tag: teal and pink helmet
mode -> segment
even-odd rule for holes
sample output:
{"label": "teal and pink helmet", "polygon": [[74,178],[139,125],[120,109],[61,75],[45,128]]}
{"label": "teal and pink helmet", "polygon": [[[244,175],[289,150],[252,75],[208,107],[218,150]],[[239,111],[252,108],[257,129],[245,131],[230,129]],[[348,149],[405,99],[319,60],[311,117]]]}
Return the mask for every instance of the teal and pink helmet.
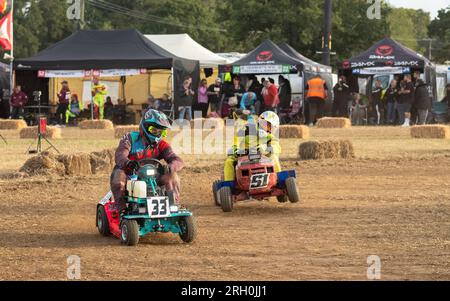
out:
{"label": "teal and pink helmet", "polygon": [[141,135],[148,145],[155,147],[162,139],[167,136],[167,132],[171,127],[171,123],[168,117],[163,113],[159,111],[153,109],[149,109],[144,115],[140,123],[140,131]]}

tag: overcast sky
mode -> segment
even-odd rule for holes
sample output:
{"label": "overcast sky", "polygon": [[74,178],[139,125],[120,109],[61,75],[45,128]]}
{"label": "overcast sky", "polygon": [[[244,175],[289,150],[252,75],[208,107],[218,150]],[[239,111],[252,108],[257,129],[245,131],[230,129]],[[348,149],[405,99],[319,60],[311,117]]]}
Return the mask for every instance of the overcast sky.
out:
{"label": "overcast sky", "polygon": [[434,19],[437,15],[438,10],[450,6],[450,0],[387,0],[387,2],[388,2],[394,6],[399,7],[411,8],[418,9],[423,9],[423,10],[431,13],[431,18]]}

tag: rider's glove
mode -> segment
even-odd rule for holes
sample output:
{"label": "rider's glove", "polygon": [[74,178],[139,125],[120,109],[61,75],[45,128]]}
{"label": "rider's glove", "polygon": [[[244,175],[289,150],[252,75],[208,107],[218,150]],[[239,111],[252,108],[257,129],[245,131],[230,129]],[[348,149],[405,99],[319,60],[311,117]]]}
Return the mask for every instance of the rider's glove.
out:
{"label": "rider's glove", "polygon": [[169,165],[165,165],[164,168],[164,175],[171,175],[172,173],[172,171]]}
{"label": "rider's glove", "polygon": [[139,163],[136,161],[130,160],[128,161],[127,161],[126,165],[126,169],[131,172],[137,171],[139,168]]}

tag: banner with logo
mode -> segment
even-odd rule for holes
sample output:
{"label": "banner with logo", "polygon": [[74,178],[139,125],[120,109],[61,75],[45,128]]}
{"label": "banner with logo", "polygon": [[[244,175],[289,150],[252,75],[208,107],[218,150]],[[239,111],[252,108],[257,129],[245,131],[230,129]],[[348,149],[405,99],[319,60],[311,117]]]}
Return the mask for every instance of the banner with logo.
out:
{"label": "banner with logo", "polygon": [[107,70],[38,70],[38,77],[43,78],[88,78],[93,76],[100,77],[109,77],[130,76],[143,74],[147,74],[147,69],[111,69]]}
{"label": "banner with logo", "polygon": [[233,69],[233,73],[236,74],[287,74],[291,72],[292,68],[292,66],[284,65],[247,65],[243,66],[235,66]]}
{"label": "banner with logo", "polygon": [[389,74],[410,74],[411,72],[411,68],[407,67],[375,67],[373,68],[368,68],[354,69],[353,68],[352,73],[356,75],[370,75]]}

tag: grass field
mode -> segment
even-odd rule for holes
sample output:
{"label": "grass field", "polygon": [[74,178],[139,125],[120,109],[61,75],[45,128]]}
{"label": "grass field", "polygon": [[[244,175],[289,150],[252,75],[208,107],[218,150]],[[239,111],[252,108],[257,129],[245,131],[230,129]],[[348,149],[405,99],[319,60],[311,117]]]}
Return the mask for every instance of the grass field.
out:
{"label": "grass field", "polygon": [[[281,157],[283,167],[297,169],[302,202],[298,204],[280,204],[273,200],[269,202],[251,202],[236,205],[233,213],[226,214],[214,206],[210,189],[213,180],[220,177],[224,155],[182,155],[187,167],[181,173],[183,203],[195,213],[199,228],[199,237],[193,245],[184,245],[173,235],[161,235],[146,237],[136,248],[122,247],[116,239],[100,237],[95,227],[95,205],[109,189],[108,175],[84,177],[40,177],[0,181],[0,190],[3,205],[0,214],[0,279],[66,279],[67,256],[76,255],[81,257],[82,279],[189,280],[217,280],[366,279],[367,257],[374,254],[380,257],[382,279],[431,279],[450,280],[450,140],[411,139],[408,129],[389,127],[356,127],[349,129],[311,129],[311,139],[348,138],[354,143],[357,158],[349,160],[299,161],[297,157],[299,139],[285,139],[281,141],[283,152]],[[89,152],[115,147],[118,143],[113,131],[81,130],[74,128],[63,129],[63,139],[52,141],[59,150],[64,153]],[[0,176],[16,171],[30,157],[25,153],[32,140],[19,140],[17,131],[1,131],[8,141],[8,145],[0,144],[3,156],[0,162]]]}

